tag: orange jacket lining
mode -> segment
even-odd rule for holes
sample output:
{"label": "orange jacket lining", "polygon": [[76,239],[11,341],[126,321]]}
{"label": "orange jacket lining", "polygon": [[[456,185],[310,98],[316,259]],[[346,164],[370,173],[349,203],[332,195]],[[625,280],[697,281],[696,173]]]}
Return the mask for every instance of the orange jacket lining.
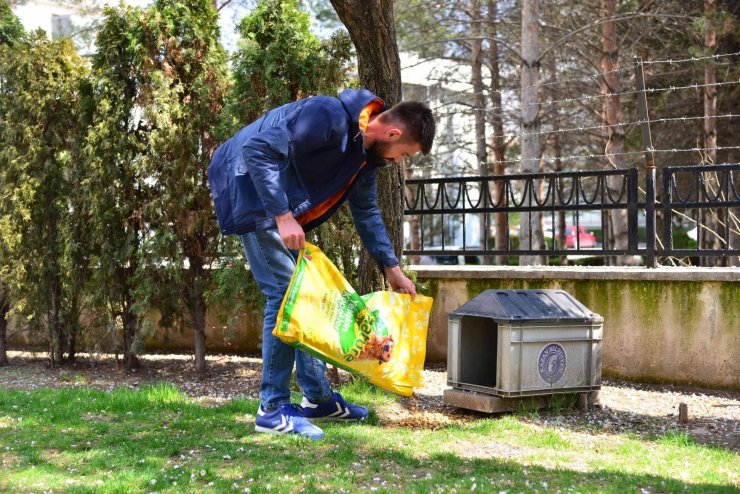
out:
{"label": "orange jacket lining", "polygon": [[[345,194],[347,190],[354,182],[360,170],[365,166],[366,162],[363,162],[358,171],[349,182],[346,187],[341,190],[313,208],[296,217],[299,224],[303,225],[307,224],[323,215],[333,207]],[[361,132],[365,133],[371,115],[378,113],[383,109],[383,102],[377,99],[372,101],[364,107],[359,116],[358,124]]]}

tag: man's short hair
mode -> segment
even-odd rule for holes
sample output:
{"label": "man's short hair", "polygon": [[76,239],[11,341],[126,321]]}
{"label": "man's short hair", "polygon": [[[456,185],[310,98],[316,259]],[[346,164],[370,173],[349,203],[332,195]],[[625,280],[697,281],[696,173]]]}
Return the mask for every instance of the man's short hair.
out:
{"label": "man's short hair", "polygon": [[397,123],[401,124],[406,132],[407,139],[420,144],[422,153],[428,155],[432,146],[435,134],[435,122],[433,114],[427,105],[423,103],[414,101],[408,101],[396,104],[390,109],[382,113],[382,120],[387,123]]}

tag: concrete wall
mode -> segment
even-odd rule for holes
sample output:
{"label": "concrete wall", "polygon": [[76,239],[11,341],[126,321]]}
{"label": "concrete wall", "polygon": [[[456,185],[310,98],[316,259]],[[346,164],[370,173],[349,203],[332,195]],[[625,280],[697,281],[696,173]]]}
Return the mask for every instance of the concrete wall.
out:
{"label": "concrete wall", "polygon": [[[262,323],[262,308],[257,308],[249,312],[241,312],[228,316],[208,311],[206,318],[205,339],[207,352],[214,353],[241,354],[259,354],[261,347]],[[173,352],[193,353],[194,343],[194,332],[191,325],[186,321],[167,327],[160,325],[160,316],[153,312],[142,328],[142,333],[145,337],[139,351],[160,353]],[[91,326],[84,333],[78,343],[78,350],[84,352],[112,353],[116,351],[116,332]],[[45,333],[24,331],[9,339],[8,346],[10,350],[21,348],[43,350],[48,350],[48,337]],[[14,334],[19,326],[11,321],[10,333]]]}
{"label": "concrete wall", "polygon": [[[262,313],[260,309],[249,313],[241,312],[227,318],[209,311],[206,317],[205,339],[207,352],[222,353],[259,354],[261,347],[262,323]],[[158,315],[153,314],[149,321],[155,329],[146,339],[146,349],[150,352],[176,352],[192,353],[194,346],[194,333],[190,324],[178,325],[168,328],[158,326]]]}
{"label": "concrete wall", "polygon": [[447,314],[486,289],[523,289],[554,288],[566,290],[587,307],[604,318],[603,375],[641,381],[674,383],[719,388],[740,389],[740,270],[731,268],[582,268],[555,268],[543,267],[523,268],[463,266],[415,266],[422,292],[435,297],[428,338],[427,357],[428,361],[445,361],[447,352]]}
{"label": "concrete wall", "polygon": [[[486,289],[558,288],[567,291],[587,307],[604,318],[603,375],[642,381],[685,384],[717,388],[740,389],[740,269],[726,268],[577,268],[516,268],[484,266],[414,266],[422,292],[435,298],[427,345],[427,361],[445,362],[447,354],[447,314]],[[229,318],[218,317],[210,312],[207,319],[206,342],[209,352],[252,354],[259,352],[261,344],[261,308],[256,308],[250,313],[241,313]],[[169,329],[158,327],[158,316],[152,314],[147,330],[146,350],[161,352],[181,351],[193,352],[193,331],[187,324]],[[83,350],[107,352],[113,350],[112,334],[87,334],[79,347]],[[9,349],[29,346],[48,348],[40,334],[23,333],[9,342]]]}

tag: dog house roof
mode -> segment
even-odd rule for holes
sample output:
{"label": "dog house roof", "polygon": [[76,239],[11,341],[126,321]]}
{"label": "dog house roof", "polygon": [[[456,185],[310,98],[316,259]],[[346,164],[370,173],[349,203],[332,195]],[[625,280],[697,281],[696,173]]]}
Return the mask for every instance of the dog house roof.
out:
{"label": "dog house roof", "polygon": [[522,321],[550,321],[587,322],[604,321],[599,315],[594,313],[565,291],[552,289],[543,289],[539,290],[487,290],[448,314],[450,318],[459,318],[463,316],[475,316],[484,317],[503,322]]}

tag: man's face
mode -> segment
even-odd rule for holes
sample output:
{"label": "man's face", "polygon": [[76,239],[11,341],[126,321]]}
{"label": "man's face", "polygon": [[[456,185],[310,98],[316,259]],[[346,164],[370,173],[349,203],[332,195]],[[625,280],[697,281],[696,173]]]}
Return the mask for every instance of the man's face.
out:
{"label": "man's face", "polygon": [[401,142],[397,141],[393,142],[378,139],[374,142],[367,151],[368,155],[372,161],[381,160],[390,161],[396,163],[400,163],[406,157],[412,156],[421,151],[421,145],[414,142]]}

